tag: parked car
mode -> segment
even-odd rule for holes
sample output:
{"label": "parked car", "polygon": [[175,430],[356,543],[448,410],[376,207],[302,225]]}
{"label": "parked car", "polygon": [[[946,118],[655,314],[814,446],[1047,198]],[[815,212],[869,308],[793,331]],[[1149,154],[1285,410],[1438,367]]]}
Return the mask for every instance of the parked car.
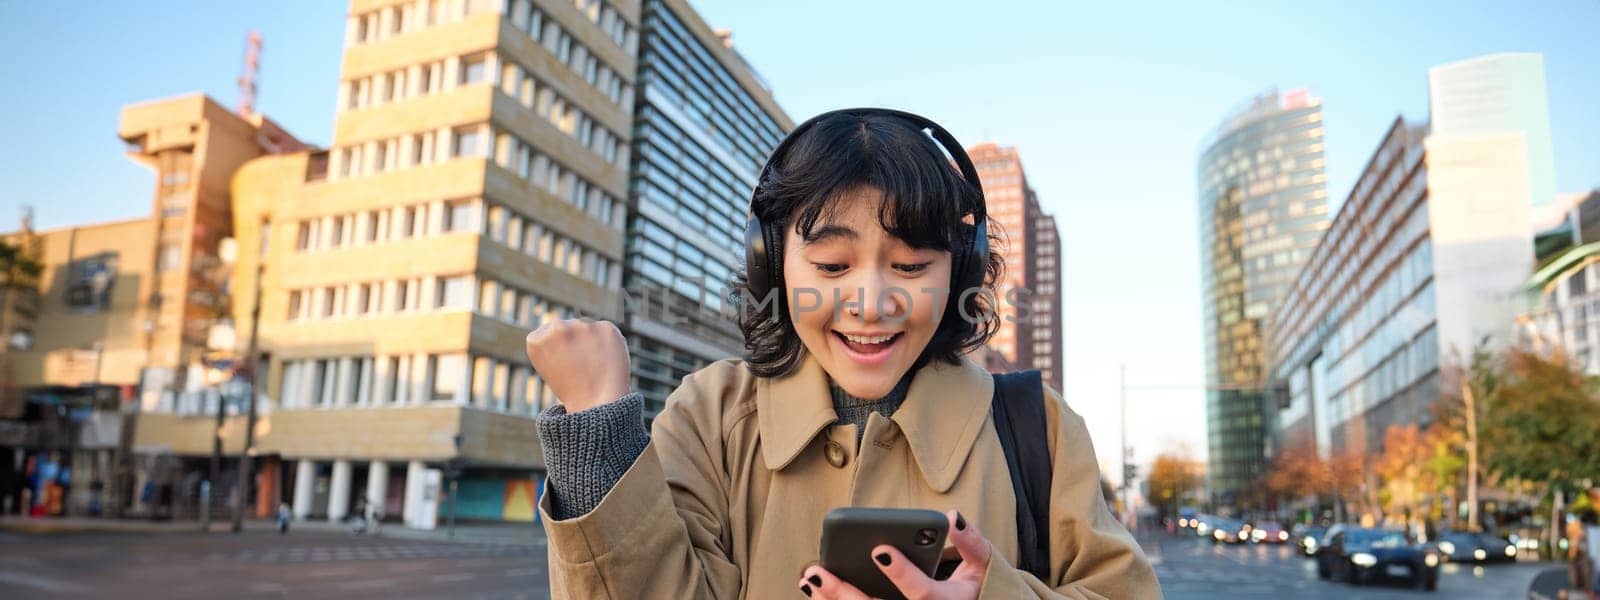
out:
{"label": "parked car", "polygon": [[1453,562],[1500,562],[1516,560],[1517,547],[1506,540],[1489,534],[1454,531],[1442,532],[1434,545],[1443,558]]}
{"label": "parked car", "polygon": [[1414,585],[1430,591],[1436,590],[1440,560],[1439,554],[1424,546],[1411,544],[1402,531],[1351,527],[1340,524],[1328,529],[1317,551],[1317,575],[1323,579],[1341,579],[1358,586],[1384,579],[1403,579]]}

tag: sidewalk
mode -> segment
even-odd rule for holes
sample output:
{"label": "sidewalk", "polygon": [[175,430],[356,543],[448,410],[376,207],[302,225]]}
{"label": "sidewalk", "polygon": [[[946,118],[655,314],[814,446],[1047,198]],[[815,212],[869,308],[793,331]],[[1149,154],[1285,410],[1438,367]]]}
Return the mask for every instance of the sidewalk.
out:
{"label": "sidewalk", "polygon": [[[134,518],[119,519],[107,517],[44,517],[40,518],[7,516],[0,518],[0,531],[24,534],[113,533],[197,533],[202,531],[198,520],[156,521]],[[268,520],[246,519],[243,523],[243,530],[249,532],[276,532],[276,522]],[[324,521],[311,522],[296,522],[291,526],[302,530],[332,531],[343,530],[342,526]],[[226,518],[211,521],[209,532],[231,532],[231,521]]]}
{"label": "sidewalk", "polygon": [[[142,533],[153,534],[198,533],[201,529],[198,521],[151,521],[147,519],[123,519],[87,517],[37,518],[8,516],[0,518],[0,532],[35,535],[83,533]],[[434,530],[410,529],[398,523],[383,523],[376,535],[384,538],[496,545],[545,545],[545,536],[543,528],[533,523],[484,523],[458,524],[452,537],[443,522]],[[348,524],[330,522],[324,519],[293,521],[290,531],[350,532]],[[243,523],[244,532],[267,533],[276,532],[276,521],[247,518]],[[209,532],[224,533],[231,531],[231,521],[225,518],[211,522]]]}

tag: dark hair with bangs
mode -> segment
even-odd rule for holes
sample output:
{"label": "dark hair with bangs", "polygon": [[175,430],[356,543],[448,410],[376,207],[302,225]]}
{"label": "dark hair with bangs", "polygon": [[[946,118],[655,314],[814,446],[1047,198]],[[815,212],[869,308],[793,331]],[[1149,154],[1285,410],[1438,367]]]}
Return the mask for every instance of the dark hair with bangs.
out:
{"label": "dark hair with bangs", "polygon": [[[882,195],[877,219],[885,231],[913,248],[952,252],[952,289],[961,277],[962,260],[983,262],[982,286],[992,293],[972,293],[959,303],[963,290],[952,290],[937,330],[912,367],[913,372],[933,359],[957,365],[961,355],[981,347],[996,332],[999,322],[992,291],[1004,265],[994,233],[996,224],[988,221],[990,253],[982,257],[967,257],[976,229],[971,219],[985,214],[979,182],[967,182],[932,137],[906,120],[887,115],[839,114],[822,119],[801,134],[765,175],[750,209],[766,227],[784,231],[792,227],[804,237],[838,211],[852,192],[872,188]],[[788,313],[788,291],[784,283],[782,243],[767,247],[773,280],[771,288],[778,291],[775,311],[740,309],[739,325],[744,338],[747,366],[759,377],[780,377],[797,369],[805,350]],[[735,274],[730,301],[739,307],[755,297],[744,269]]]}

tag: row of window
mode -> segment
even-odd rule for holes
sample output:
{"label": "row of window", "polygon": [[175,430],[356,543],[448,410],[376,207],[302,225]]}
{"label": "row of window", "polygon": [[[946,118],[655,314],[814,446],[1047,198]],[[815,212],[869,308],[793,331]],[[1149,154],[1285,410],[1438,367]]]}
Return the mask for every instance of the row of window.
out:
{"label": "row of window", "polygon": [[[498,10],[508,14],[512,24],[540,43],[575,73],[619,105],[627,106],[625,99],[631,92],[630,87],[611,66],[603,63],[559,25],[526,0],[418,0],[407,4],[386,7],[350,17],[347,39],[349,45],[370,43],[433,26],[455,22],[483,11]],[[592,0],[575,0],[575,6],[630,55],[636,51],[637,33],[609,3]],[[431,78],[437,82],[441,73],[434,71]]]}
{"label": "row of window", "polygon": [[488,147],[484,124],[451,128],[445,128],[346,145],[334,149],[330,155],[330,172],[339,179],[379,174],[390,171],[445,162],[452,159],[487,156]]}
{"label": "row of window", "polygon": [[407,3],[393,5],[350,16],[347,20],[347,45],[372,43],[405,33],[420,31],[427,28],[459,21],[471,15],[497,9],[497,0],[415,0]]}
{"label": "row of window", "polygon": [[539,151],[536,146],[517,137],[513,134],[504,131],[496,133],[493,157],[496,163],[528,182],[536,189],[540,189],[563,199],[594,218],[618,228],[622,227],[625,210],[617,199],[604,191],[601,186],[585,179]]}
{"label": "row of window", "polygon": [[618,165],[627,163],[619,136],[580,109],[577,104],[555,92],[547,83],[539,81],[525,68],[496,54],[481,53],[462,57],[455,57],[378,74],[342,83],[341,93],[346,99],[343,105],[350,109],[368,108],[450,90],[456,87],[492,82],[494,73],[499,72],[498,85],[507,95],[520,101],[524,106],[610,163]]}
{"label": "row of window", "polygon": [[[635,30],[622,17],[612,4],[605,0],[573,0],[574,6],[594,23],[616,43],[631,55],[635,50]],[[526,10],[532,7],[528,0],[511,0],[509,4],[513,21],[517,18],[519,10]]]}
{"label": "row of window", "polygon": [[337,320],[419,313],[429,311],[468,310],[527,329],[533,329],[550,320],[571,317],[575,312],[573,308],[540,297],[533,293],[487,278],[464,275],[426,276],[392,280],[377,280],[289,290],[286,317],[289,321]]}
{"label": "row of window", "polygon": [[436,403],[451,403],[515,414],[531,415],[554,404],[557,400],[539,375],[527,366],[465,353],[328,357],[284,361],[282,380],[282,407],[288,409],[403,406]]}
{"label": "row of window", "polygon": [[526,107],[612,164],[621,165],[626,163],[626,155],[620,137],[583,111],[574,102],[557,94],[547,83],[538,81],[528,70],[513,62],[504,60],[493,54],[482,53],[463,57],[455,57],[407,67],[343,82],[340,91],[343,107],[350,110],[369,108],[439,93],[461,86],[490,82],[498,64],[502,64],[498,85],[507,95],[518,100]]}
{"label": "row of window", "polygon": [[[613,66],[605,64],[586,47],[555,21],[525,0],[513,0],[510,7],[506,8],[510,15],[511,24],[537,42],[553,55],[563,64],[613,101],[626,108],[623,98],[631,94],[629,87],[617,73]],[[623,22],[624,49],[632,56],[636,46],[635,33]]]}
{"label": "row of window", "polygon": [[518,101],[537,115],[599,155],[612,165],[625,165],[627,161],[625,146],[618,136],[580,108],[578,104],[558,94],[544,82],[539,81],[528,69],[513,61],[501,59],[503,64],[498,85],[505,94]]}
{"label": "row of window", "polygon": [[507,207],[490,203],[482,233],[497,242],[577,276],[614,290],[620,282],[620,267],[616,262],[595,250]]}
{"label": "row of window", "polygon": [[472,277],[464,275],[446,277],[418,277],[385,281],[372,281],[289,290],[286,317],[289,321],[331,320],[403,314],[437,310],[464,310],[472,307]]}
{"label": "row of window", "polygon": [[297,222],[295,247],[297,252],[325,251],[344,247],[374,244],[433,236],[455,231],[472,230],[475,224],[469,211],[473,207],[469,200],[439,201],[387,207],[354,213],[316,217]]}
{"label": "row of window", "polygon": [[[456,158],[487,157],[491,155],[490,141],[493,129],[485,123],[398,136],[335,148],[331,155],[330,170],[340,178],[349,178],[432,164]],[[619,200],[604,192],[600,187],[566,168],[548,155],[537,151],[533,146],[501,132],[494,154],[497,161],[534,185],[570,203],[599,220],[621,228],[623,211]]]}
{"label": "row of window", "polygon": [[[463,199],[391,207],[338,215],[329,215],[301,221],[297,224],[296,247],[297,252],[315,252],[458,232],[476,232],[572,274],[592,281],[604,287],[611,287],[620,282],[616,263],[599,252],[507,208],[491,203],[486,213],[482,210],[484,203],[476,199]],[[430,214],[435,227],[429,230]]]}

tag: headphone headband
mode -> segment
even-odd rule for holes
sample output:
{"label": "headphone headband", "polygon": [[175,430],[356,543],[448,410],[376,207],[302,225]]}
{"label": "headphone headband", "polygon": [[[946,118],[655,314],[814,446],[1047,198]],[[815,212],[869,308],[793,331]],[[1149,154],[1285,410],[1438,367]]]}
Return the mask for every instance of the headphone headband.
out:
{"label": "headphone headband", "polygon": [[[865,107],[857,108],[837,109],[819,114],[799,124],[784,137],[771,153],[758,174],[757,181],[747,211],[747,217],[754,217],[754,206],[761,188],[765,183],[770,172],[788,152],[790,147],[808,130],[823,120],[841,115],[858,117],[885,116],[902,119],[916,125],[919,130],[926,130],[946,154],[952,158],[965,181],[976,189],[982,201],[982,187],[975,167],[965,150],[951,133],[930,119],[913,113],[887,108]],[[987,214],[979,214],[974,218],[981,221]]]}

